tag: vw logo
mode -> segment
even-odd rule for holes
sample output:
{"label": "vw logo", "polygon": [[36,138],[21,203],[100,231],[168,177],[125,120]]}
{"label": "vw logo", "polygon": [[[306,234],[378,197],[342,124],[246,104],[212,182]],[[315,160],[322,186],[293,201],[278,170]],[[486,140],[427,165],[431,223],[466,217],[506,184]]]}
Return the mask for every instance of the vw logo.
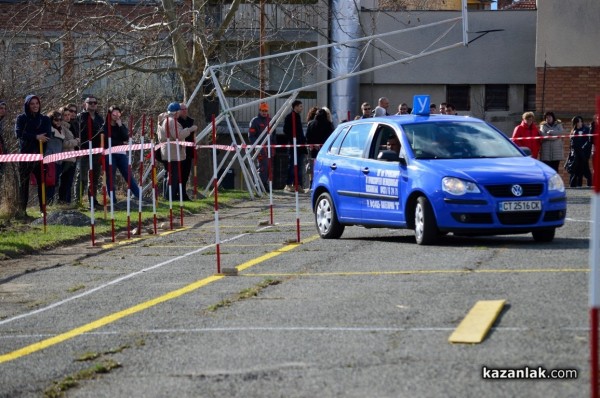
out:
{"label": "vw logo", "polygon": [[511,187],[511,191],[514,196],[519,197],[523,195],[523,188],[519,185],[516,184]]}

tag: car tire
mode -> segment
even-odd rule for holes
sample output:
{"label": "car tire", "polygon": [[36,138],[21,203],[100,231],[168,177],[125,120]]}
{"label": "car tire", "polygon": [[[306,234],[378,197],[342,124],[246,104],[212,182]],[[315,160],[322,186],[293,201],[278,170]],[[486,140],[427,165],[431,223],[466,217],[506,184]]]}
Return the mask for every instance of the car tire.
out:
{"label": "car tire", "polygon": [[315,213],[315,223],[320,237],[324,239],[337,239],[344,233],[345,226],[339,222],[334,204],[329,193],[325,192],[320,195],[316,201],[314,215]]}
{"label": "car tire", "polygon": [[416,243],[420,245],[430,245],[435,243],[439,235],[434,213],[427,198],[421,195],[417,200],[414,213],[415,221],[415,230],[414,228]]}
{"label": "car tire", "polygon": [[548,228],[550,229],[545,229],[541,230],[533,231],[532,232],[533,239],[537,242],[552,242],[555,236],[555,228]]}

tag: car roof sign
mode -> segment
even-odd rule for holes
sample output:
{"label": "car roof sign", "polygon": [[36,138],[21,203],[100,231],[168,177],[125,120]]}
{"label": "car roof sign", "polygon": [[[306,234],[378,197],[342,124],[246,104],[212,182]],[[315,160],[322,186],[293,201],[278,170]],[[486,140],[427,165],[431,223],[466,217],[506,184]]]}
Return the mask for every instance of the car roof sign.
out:
{"label": "car roof sign", "polygon": [[415,95],[413,99],[413,106],[412,113],[416,115],[423,116],[430,116],[430,95]]}

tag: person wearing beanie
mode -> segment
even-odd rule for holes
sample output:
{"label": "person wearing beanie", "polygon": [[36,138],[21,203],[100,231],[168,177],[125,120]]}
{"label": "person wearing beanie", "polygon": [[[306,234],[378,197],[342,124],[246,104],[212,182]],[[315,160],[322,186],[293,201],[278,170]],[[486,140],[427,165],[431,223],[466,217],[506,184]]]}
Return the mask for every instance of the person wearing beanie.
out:
{"label": "person wearing beanie", "polygon": [[[269,122],[269,105],[265,102],[260,102],[258,115],[251,120],[249,125],[248,136],[250,144],[255,144],[259,137],[267,127]],[[262,148],[257,158],[257,162],[256,167],[262,182],[266,187],[268,183],[268,154],[266,149]],[[271,145],[276,144],[275,139],[275,131],[271,131]]]}
{"label": "person wearing beanie", "polygon": [[[190,127],[184,128],[178,121],[181,108],[179,102],[173,102],[168,105],[167,110],[167,114],[164,120],[159,124],[158,131],[158,136],[161,143],[168,143],[161,148],[161,156],[168,173],[170,169],[170,174],[169,178],[173,200],[179,200],[179,188],[178,190],[180,162],[186,159],[186,154],[185,147],[181,145],[177,145],[177,140],[182,142],[193,132],[197,131],[198,128],[195,124]],[[168,192],[165,192],[165,198],[168,199]]]}

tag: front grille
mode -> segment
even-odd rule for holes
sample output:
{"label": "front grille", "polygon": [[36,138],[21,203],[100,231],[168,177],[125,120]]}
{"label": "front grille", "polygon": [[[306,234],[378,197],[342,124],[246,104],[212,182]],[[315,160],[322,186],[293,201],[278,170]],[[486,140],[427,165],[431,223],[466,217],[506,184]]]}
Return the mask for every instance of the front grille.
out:
{"label": "front grille", "polygon": [[497,213],[498,218],[501,224],[508,225],[528,225],[537,223],[541,215],[541,212],[504,212],[502,213]]}
{"label": "front grille", "polygon": [[[494,197],[507,198],[514,198],[515,196],[511,191],[511,187],[515,184],[504,184],[502,185],[486,185],[485,187],[488,192]],[[544,188],[544,184],[518,184],[523,188],[523,192],[522,197],[538,196],[542,194]]]}
{"label": "front grille", "polygon": [[457,222],[469,224],[489,224],[493,223],[492,214],[490,213],[456,213],[454,211],[451,215]]}

